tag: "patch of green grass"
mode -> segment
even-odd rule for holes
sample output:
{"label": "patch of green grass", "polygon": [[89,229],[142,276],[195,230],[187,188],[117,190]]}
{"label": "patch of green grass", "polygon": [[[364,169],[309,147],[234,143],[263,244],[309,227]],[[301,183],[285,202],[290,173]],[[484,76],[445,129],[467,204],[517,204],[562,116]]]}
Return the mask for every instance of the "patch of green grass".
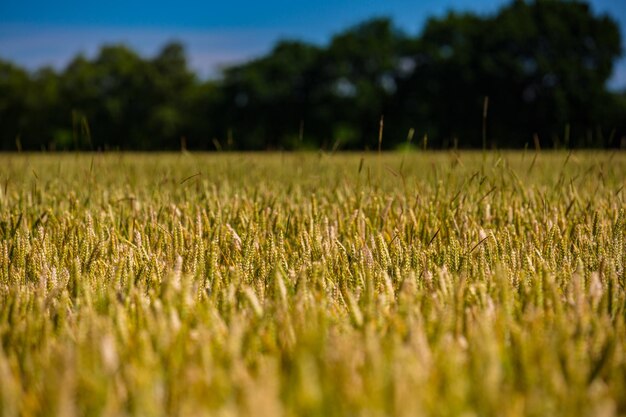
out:
{"label": "patch of green grass", "polygon": [[2,416],[39,415],[398,416],[609,416],[626,414],[626,359],[625,299],[626,223],[625,197],[626,157],[623,153],[416,153],[396,154],[188,154],[0,155],[0,408]]}

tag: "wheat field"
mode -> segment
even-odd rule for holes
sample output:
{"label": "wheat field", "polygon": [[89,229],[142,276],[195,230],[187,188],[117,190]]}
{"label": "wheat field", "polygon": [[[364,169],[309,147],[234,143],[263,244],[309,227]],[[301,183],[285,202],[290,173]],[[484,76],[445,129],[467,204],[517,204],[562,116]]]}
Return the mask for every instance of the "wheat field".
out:
{"label": "wheat field", "polygon": [[618,152],[526,152],[229,154],[0,154],[0,415],[132,416],[626,416],[626,203],[626,154]]}

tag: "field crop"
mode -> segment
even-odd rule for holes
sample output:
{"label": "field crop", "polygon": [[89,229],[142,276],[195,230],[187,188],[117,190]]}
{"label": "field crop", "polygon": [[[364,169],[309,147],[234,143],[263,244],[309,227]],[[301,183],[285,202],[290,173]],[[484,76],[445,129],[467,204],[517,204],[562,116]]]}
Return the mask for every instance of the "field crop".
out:
{"label": "field crop", "polygon": [[560,152],[450,153],[392,154],[120,154],[0,155],[0,415],[196,416],[626,416],[626,211],[625,206],[626,153]]}

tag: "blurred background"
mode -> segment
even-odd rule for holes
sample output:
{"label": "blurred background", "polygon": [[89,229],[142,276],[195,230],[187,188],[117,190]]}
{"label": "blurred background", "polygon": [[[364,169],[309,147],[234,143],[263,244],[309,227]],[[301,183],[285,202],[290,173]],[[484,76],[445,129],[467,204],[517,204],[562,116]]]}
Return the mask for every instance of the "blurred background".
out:
{"label": "blurred background", "polygon": [[173,3],[154,1],[37,1],[27,2],[0,2],[0,150],[246,150],[315,149],[338,150],[389,149],[506,148],[626,148],[626,60],[623,55],[626,2],[615,0],[565,1],[444,0],[333,1],[297,2],[284,0],[212,2],[183,0]]}

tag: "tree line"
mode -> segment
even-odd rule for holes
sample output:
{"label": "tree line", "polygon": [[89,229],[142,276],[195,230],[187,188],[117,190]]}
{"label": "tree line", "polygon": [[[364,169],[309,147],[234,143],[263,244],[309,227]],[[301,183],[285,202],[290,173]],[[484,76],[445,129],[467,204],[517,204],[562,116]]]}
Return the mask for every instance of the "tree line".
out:
{"label": "tree line", "polygon": [[412,36],[398,29],[386,18],[371,19],[337,34],[324,46],[294,40],[279,41],[267,55],[225,68],[217,79],[203,81],[189,69],[183,45],[169,42],[155,57],[145,58],[123,45],[106,45],[91,60],[79,54],[61,72],[46,67],[33,73],[0,59],[0,150],[104,150],[108,149],[161,150],[186,148],[192,150],[328,149],[396,149],[401,147],[458,148],[586,147],[617,148],[626,146],[626,93],[607,90],[607,81],[622,50],[619,26],[610,16],[594,14],[589,5],[580,1],[514,1],[491,16],[451,12],[442,17],[429,19],[420,34]]}

